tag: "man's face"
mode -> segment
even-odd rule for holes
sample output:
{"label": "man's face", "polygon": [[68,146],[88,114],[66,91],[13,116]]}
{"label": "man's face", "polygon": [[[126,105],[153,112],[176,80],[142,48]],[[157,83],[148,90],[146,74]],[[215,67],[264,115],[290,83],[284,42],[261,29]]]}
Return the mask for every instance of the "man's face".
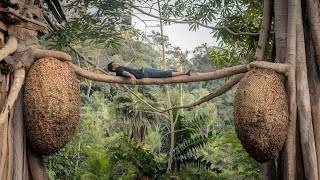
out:
{"label": "man's face", "polygon": [[113,63],[112,66],[112,70],[114,70],[114,71],[120,66],[117,64]]}

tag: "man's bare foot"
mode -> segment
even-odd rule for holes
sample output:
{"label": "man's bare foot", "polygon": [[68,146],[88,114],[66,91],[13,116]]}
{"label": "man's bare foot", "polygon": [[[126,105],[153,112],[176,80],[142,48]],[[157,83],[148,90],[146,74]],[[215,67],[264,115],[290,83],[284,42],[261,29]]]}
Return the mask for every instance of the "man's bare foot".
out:
{"label": "man's bare foot", "polygon": [[191,69],[188,69],[184,71],[186,75],[190,76],[191,74]]}

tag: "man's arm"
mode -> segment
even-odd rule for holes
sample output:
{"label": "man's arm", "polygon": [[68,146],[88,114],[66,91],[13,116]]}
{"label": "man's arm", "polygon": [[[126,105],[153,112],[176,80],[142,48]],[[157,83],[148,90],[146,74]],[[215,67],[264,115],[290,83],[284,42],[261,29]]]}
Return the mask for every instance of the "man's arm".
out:
{"label": "man's arm", "polygon": [[130,78],[132,84],[135,85],[137,81],[136,77],[132,74],[126,71],[123,71],[122,74],[124,76]]}
{"label": "man's arm", "polygon": [[129,78],[134,78],[136,77],[132,74],[126,71],[124,71],[123,70],[122,75]]}

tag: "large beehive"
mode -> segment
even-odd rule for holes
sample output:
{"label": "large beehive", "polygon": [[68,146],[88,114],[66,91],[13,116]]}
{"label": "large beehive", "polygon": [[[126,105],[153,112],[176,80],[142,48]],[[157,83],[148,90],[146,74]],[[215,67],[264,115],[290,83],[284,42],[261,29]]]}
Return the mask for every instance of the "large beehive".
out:
{"label": "large beehive", "polygon": [[32,146],[35,150],[45,155],[50,155],[62,148],[63,148],[73,135],[79,122],[80,114],[80,103],[79,84],[72,69],[70,68],[68,64],[53,58],[44,58],[35,62],[30,69],[27,76],[26,81],[24,95],[24,110],[27,135]]}
{"label": "large beehive", "polygon": [[287,133],[288,119],[288,103],[284,85],[277,73],[272,70],[264,69],[254,69],[246,74],[239,84],[235,97],[234,108],[234,122],[237,135],[245,149],[253,158],[259,162],[266,162],[277,156],[285,141]]}

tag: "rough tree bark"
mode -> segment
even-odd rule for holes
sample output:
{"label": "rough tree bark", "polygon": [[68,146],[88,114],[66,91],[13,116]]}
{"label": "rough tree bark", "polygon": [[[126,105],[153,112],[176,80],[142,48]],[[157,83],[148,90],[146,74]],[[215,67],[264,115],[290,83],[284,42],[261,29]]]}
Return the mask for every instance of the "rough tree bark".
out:
{"label": "rough tree bark", "polygon": [[[284,179],[291,179],[295,178],[296,158],[295,146],[296,142],[296,90],[295,73],[293,72],[294,79],[291,83],[292,87],[290,87],[289,80],[287,86],[287,92],[295,96],[289,99],[290,113],[289,120],[290,120],[288,129],[288,133],[285,145],[284,152],[284,170],[288,172],[284,172]],[[297,5],[297,0],[287,2],[288,15],[287,32],[287,51],[286,58],[285,62],[291,65],[295,68],[296,64],[296,37]]]}
{"label": "rough tree bark", "polygon": [[[289,73],[296,77],[290,83],[290,79],[287,80],[287,93],[297,97],[289,97],[290,113],[290,124],[288,128],[288,133],[286,143],[283,150],[283,158],[280,157],[278,161],[272,160],[273,164],[277,165],[276,171],[272,171],[273,166],[268,166],[266,170],[271,173],[262,175],[264,179],[273,179],[270,177],[277,177],[277,179],[319,179],[318,173],[319,171],[319,151],[317,147],[319,147],[319,106],[319,86],[320,86],[318,65],[316,60],[319,56],[313,51],[313,46],[319,47],[319,25],[319,10],[318,1],[306,0],[307,9],[305,6],[305,1],[295,0],[292,1],[284,0],[275,1],[274,11],[275,15],[276,55],[276,62],[287,63],[294,67],[295,70]],[[300,10],[307,10],[308,17]],[[311,38],[303,36],[311,34],[313,43],[311,42]],[[315,48],[317,53],[320,48]],[[310,25],[310,30],[308,27],[308,21]]]}
{"label": "rough tree bark", "polygon": [[320,151],[320,100],[320,85],[319,70],[317,65],[315,56],[314,49],[311,38],[310,37],[306,37],[307,41],[309,41],[310,42],[306,45],[307,59],[308,59],[307,64],[308,78],[310,99],[311,105],[311,111],[313,123],[314,131],[314,136],[316,147],[317,160],[318,170],[318,174],[320,171],[320,157],[319,159]]}
{"label": "rough tree bark", "polygon": [[298,115],[300,135],[300,140],[302,147],[302,152],[304,164],[304,168],[305,174],[307,179],[318,179],[318,172],[316,152],[315,145],[313,128],[311,110],[309,91],[308,79],[307,74],[306,60],[304,32],[302,21],[302,17],[301,2],[298,1],[297,6],[297,16],[298,14],[297,21],[297,38],[296,43],[297,47],[296,58],[296,70],[297,92],[297,97]]}
{"label": "rough tree bark", "polygon": [[309,21],[305,24],[310,26],[304,30],[311,32],[311,33],[305,35],[311,34],[311,38],[307,38],[306,42],[307,46],[306,49],[307,55],[308,77],[310,93],[311,110],[314,133],[314,137],[316,146],[317,161],[318,169],[318,178],[320,178],[320,173],[319,175],[320,169],[320,118],[319,114],[320,112],[320,95],[319,97],[320,89],[319,75],[320,53],[320,28],[319,5],[319,1],[306,0],[307,6],[307,16],[309,17]]}
{"label": "rough tree bark", "polygon": [[[45,168],[40,155],[33,151],[27,142],[26,132],[24,128],[23,113],[23,86],[26,69],[28,69],[35,59],[31,50],[37,46],[38,38],[37,39],[38,32],[46,33],[47,29],[45,25],[36,20],[42,17],[42,1],[30,1],[33,3],[22,1],[9,0],[7,1],[1,1],[0,15],[1,35],[1,41],[6,44],[0,48],[0,60],[2,64],[0,68],[0,106],[1,110],[0,119],[0,179],[13,179],[17,180],[22,179],[47,179]],[[38,56],[44,51],[39,51],[34,55]]]}

